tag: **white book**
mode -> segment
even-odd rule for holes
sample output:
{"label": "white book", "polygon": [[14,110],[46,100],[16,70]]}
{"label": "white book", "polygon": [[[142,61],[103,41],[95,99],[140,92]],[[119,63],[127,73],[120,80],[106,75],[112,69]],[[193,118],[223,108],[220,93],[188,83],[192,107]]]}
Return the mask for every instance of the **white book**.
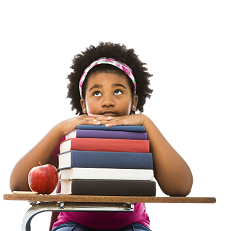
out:
{"label": "white book", "polygon": [[153,180],[153,170],[147,169],[120,169],[100,168],[71,168],[69,169],[64,169],[60,170],[61,174],[61,180],[74,179],[95,179],[126,180]]}

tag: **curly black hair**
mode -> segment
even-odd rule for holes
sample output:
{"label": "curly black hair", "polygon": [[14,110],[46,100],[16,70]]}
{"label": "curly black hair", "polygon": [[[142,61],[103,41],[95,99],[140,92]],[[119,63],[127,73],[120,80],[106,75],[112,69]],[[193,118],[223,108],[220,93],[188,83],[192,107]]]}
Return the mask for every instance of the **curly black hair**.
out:
{"label": "curly black hair", "polygon": [[[92,45],[83,52],[74,56],[73,63],[71,67],[73,70],[68,76],[67,78],[70,82],[67,87],[68,87],[68,91],[67,98],[71,99],[72,110],[76,110],[76,114],[83,114],[80,102],[79,83],[81,77],[85,69],[94,61],[99,59],[103,57],[112,58],[128,65],[132,70],[134,76],[136,80],[137,88],[136,93],[138,97],[138,102],[136,110],[143,112],[143,107],[146,101],[146,97],[151,98],[152,89],[149,88],[150,82],[149,78],[153,75],[147,72],[147,68],[145,67],[146,63],[141,62],[137,55],[135,54],[134,49],[127,49],[125,45],[110,43],[112,42],[101,42],[96,47]],[[126,75],[123,71],[118,68],[111,65],[105,64],[100,64],[90,70],[85,81],[83,85],[83,99],[85,96],[85,91],[88,77],[93,74],[97,72],[112,73],[116,73],[122,75]],[[133,92],[134,87],[129,77],[126,78],[130,81],[131,92]]]}

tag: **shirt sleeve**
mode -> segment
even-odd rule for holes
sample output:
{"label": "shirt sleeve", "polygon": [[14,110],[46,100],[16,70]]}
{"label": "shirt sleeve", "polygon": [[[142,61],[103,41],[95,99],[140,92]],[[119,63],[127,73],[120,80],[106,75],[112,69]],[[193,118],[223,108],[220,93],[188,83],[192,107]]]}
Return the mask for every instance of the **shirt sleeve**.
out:
{"label": "shirt sleeve", "polygon": [[61,153],[60,152],[60,143],[65,140],[65,136],[63,137],[62,138],[59,142],[52,154],[52,156],[58,163],[58,158],[57,154]]}

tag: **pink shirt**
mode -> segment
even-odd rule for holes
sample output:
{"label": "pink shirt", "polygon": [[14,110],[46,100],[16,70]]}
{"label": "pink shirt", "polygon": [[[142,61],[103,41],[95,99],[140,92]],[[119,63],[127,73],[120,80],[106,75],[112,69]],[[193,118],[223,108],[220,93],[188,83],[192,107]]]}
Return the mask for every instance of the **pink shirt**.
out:
{"label": "pink shirt", "polygon": [[[61,224],[69,222],[73,222],[73,221],[84,226],[95,229],[109,229],[107,230],[119,229],[133,223],[138,223],[146,226],[150,228],[150,221],[145,209],[145,204],[143,203],[134,203],[134,212],[78,212],[60,212],[60,213],[55,224],[54,222],[53,229],[57,226]],[[60,143],[59,143],[52,155],[53,158],[58,161],[57,155],[60,151],[59,150]],[[60,141],[61,142],[62,141],[66,138],[63,137]]]}

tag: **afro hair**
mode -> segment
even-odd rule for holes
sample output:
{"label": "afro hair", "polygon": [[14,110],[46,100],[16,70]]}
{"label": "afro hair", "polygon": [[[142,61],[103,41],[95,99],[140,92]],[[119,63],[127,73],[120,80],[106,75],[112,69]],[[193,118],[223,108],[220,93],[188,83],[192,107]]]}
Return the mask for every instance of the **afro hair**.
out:
{"label": "afro hair", "polygon": [[[80,102],[79,83],[81,77],[85,69],[94,61],[99,59],[103,57],[112,58],[128,65],[132,70],[134,76],[136,80],[137,88],[136,94],[138,97],[138,102],[136,110],[143,112],[143,107],[146,101],[146,98],[151,98],[152,89],[149,88],[150,83],[149,79],[152,75],[147,72],[147,68],[145,67],[146,63],[141,62],[137,55],[135,54],[134,49],[127,49],[125,45],[111,43],[109,42],[101,42],[96,47],[92,45],[83,52],[74,56],[73,63],[71,67],[73,70],[67,77],[69,80],[67,97],[71,99],[72,110],[76,110],[76,114],[83,114]],[[96,72],[112,73],[116,73],[122,75],[126,75],[120,69],[111,65],[101,64],[91,69],[88,74],[83,86],[83,99],[85,95],[85,90],[86,84],[88,77]],[[131,92],[133,92],[132,88],[134,87],[132,83],[128,77],[130,82]]]}

